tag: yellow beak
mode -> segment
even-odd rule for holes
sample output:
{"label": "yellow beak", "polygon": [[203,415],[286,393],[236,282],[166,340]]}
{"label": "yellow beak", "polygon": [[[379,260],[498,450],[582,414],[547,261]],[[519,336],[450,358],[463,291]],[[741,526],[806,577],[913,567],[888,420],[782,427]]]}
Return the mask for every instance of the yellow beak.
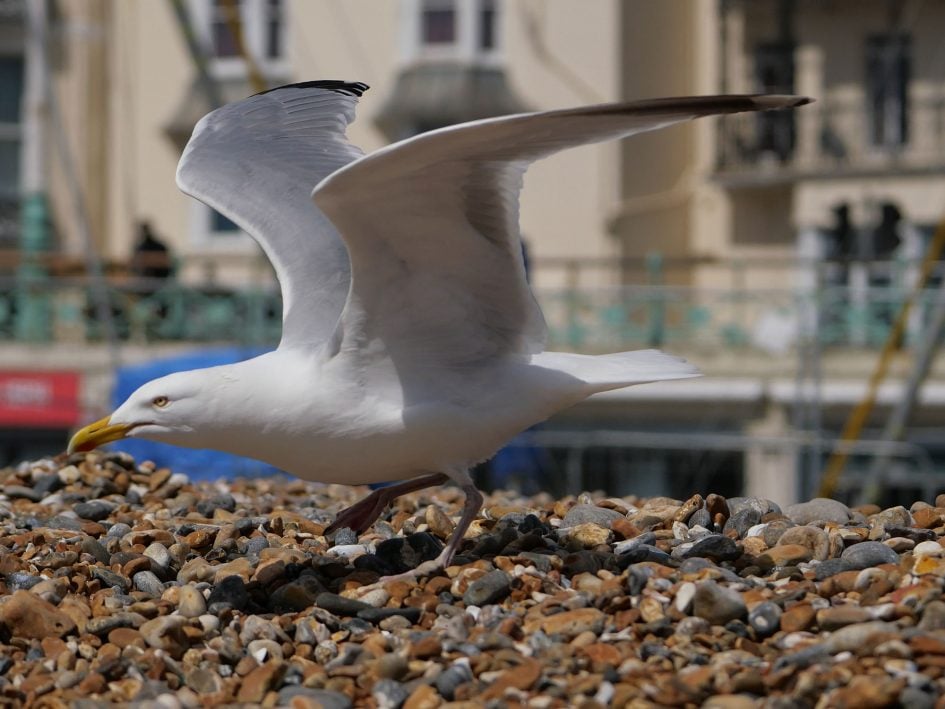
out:
{"label": "yellow beak", "polygon": [[133,425],[129,424],[110,424],[110,415],[81,429],[73,436],[68,445],[68,453],[83,452],[90,451],[104,444],[125,438]]}

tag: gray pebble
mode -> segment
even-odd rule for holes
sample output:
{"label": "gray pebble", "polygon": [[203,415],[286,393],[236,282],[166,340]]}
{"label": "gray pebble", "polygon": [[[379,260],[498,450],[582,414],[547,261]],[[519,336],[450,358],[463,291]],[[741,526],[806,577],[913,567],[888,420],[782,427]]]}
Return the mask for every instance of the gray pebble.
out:
{"label": "gray pebble", "polygon": [[906,686],[900,693],[898,700],[900,706],[910,709],[933,709],[936,699],[934,695],[923,690],[917,687]]}
{"label": "gray pebble", "polygon": [[752,608],[748,615],[748,622],[760,637],[766,637],[779,630],[782,611],[778,605],[770,601],[765,601]]}
{"label": "gray pebble", "polygon": [[456,689],[461,685],[472,680],[473,676],[468,666],[462,663],[455,663],[436,677],[434,683],[440,695],[444,698],[451,701],[454,697]]}
{"label": "gray pebble", "polygon": [[158,542],[154,542],[144,550],[143,554],[148,557],[162,569],[168,568],[171,564],[171,557],[166,547],[162,544]]}
{"label": "gray pebble", "polygon": [[44,497],[44,493],[36,491],[32,488],[20,485],[7,485],[2,488],[2,493],[11,498],[24,498],[33,502],[38,502]]}
{"label": "gray pebble", "polygon": [[315,604],[319,607],[335,615],[350,617],[357,616],[360,610],[361,611],[372,607],[367,604],[355,599],[344,597],[334,593],[326,592],[318,594],[315,600]]}
{"label": "gray pebble", "polygon": [[615,510],[588,504],[579,504],[570,508],[563,519],[560,528],[564,529],[586,523],[593,523],[609,529],[613,520],[624,518],[624,515]]}
{"label": "gray pebble", "polygon": [[340,546],[353,545],[358,543],[358,536],[356,532],[350,528],[344,527],[337,530],[334,534],[332,540],[334,546]]}
{"label": "gray pebble", "polygon": [[704,507],[702,507],[694,512],[690,517],[688,521],[688,526],[691,528],[697,526],[701,526],[707,528],[711,528],[712,521],[710,512]]}
{"label": "gray pebble", "polygon": [[288,686],[281,689],[278,694],[278,703],[281,707],[290,705],[294,697],[302,697],[310,700],[323,709],[348,709],[352,708],[352,702],[345,694],[335,691],[298,686]]}
{"label": "gray pebble", "polygon": [[140,627],[146,620],[143,616],[137,613],[125,612],[119,612],[104,616],[97,616],[88,620],[86,626],[86,632],[95,635],[104,637],[114,629],[123,627],[132,628]]}
{"label": "gray pebble", "polygon": [[110,560],[110,555],[101,543],[91,537],[85,537],[80,544],[80,548],[82,552],[89,554],[95,558],[99,562],[103,564],[108,564]]}
{"label": "gray pebble", "polygon": [[748,506],[741,509],[730,517],[724,526],[723,531],[728,532],[732,530],[736,531],[739,538],[744,538],[748,530],[760,522],[762,517],[760,510],[755,507]]}
{"label": "gray pebble", "polygon": [[851,510],[841,502],[826,498],[816,498],[812,500],[788,506],[785,510],[785,515],[798,525],[802,525],[820,522],[832,522],[843,524],[851,519]]}
{"label": "gray pebble", "polygon": [[897,506],[886,509],[870,517],[869,520],[872,524],[880,524],[884,526],[903,527],[911,527],[913,523],[912,515],[904,506]]}
{"label": "gray pebble", "polygon": [[726,499],[730,517],[737,515],[742,509],[753,509],[757,511],[761,517],[773,512],[780,513],[781,511],[780,507],[772,501],[764,498],[752,497],[734,497]]}
{"label": "gray pebble", "polygon": [[77,516],[83,519],[94,521],[99,521],[108,517],[115,507],[114,504],[101,500],[94,500],[87,502],[79,503],[74,506],[73,510]]}
{"label": "gray pebble", "polygon": [[92,568],[92,576],[100,580],[105,587],[116,587],[120,588],[122,592],[127,592],[131,585],[130,581],[125,577],[108,569],[96,566]]}
{"label": "gray pebble", "polygon": [[887,563],[898,564],[899,556],[890,548],[881,542],[875,541],[868,541],[852,545],[843,551],[840,558],[849,562],[857,569],[862,569],[876,566]]}
{"label": "gray pebble", "polygon": [[160,597],[164,591],[164,587],[162,583],[154,573],[150,571],[144,570],[134,574],[132,579],[135,587],[140,591],[146,593],[155,598]]}
{"label": "gray pebble", "polygon": [[466,605],[482,606],[496,602],[506,597],[510,592],[511,577],[506,572],[499,570],[493,570],[471,583],[463,596],[463,600]]}
{"label": "gray pebble", "polygon": [[131,527],[124,523],[116,523],[109,528],[106,536],[110,538],[121,538],[132,531]]}
{"label": "gray pebble", "polygon": [[389,678],[385,678],[376,682],[372,688],[372,696],[377,704],[377,709],[399,709],[405,702],[409,695],[408,691],[401,683]]}
{"label": "gray pebble", "polygon": [[839,558],[828,559],[822,562],[815,567],[815,581],[821,581],[835,575],[855,568],[851,562],[845,559]]}
{"label": "gray pebble", "polygon": [[732,538],[719,534],[712,534],[704,537],[695,542],[686,550],[680,553],[679,558],[685,559],[690,558],[706,558],[717,562],[738,559],[742,553]]}
{"label": "gray pebble", "polygon": [[269,548],[269,541],[264,537],[252,537],[246,543],[246,550],[245,552],[247,556],[257,556],[264,549]]}
{"label": "gray pebble", "polygon": [[693,601],[693,614],[704,619],[714,625],[724,625],[730,621],[744,618],[747,612],[746,606],[740,594],[730,588],[724,587],[713,581],[705,581],[697,584],[696,591]]}

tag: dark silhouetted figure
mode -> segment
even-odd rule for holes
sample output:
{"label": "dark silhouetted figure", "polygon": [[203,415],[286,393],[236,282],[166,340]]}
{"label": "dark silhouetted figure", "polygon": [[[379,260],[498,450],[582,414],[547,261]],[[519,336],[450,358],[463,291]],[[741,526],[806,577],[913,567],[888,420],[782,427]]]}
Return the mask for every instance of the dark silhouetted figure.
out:
{"label": "dark silhouetted figure", "polygon": [[157,237],[148,221],[141,221],[138,228],[139,238],[135,246],[131,264],[131,270],[134,276],[150,279],[167,279],[172,273],[171,255],[168,247]]}

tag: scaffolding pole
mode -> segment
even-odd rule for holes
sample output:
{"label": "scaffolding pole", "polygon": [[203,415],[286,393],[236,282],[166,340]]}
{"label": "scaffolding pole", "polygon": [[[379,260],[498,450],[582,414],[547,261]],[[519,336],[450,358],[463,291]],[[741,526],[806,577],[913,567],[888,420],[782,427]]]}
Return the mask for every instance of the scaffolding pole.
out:
{"label": "scaffolding pole", "polygon": [[[926,336],[918,347],[905,391],[890,415],[882,434],[880,440],[897,443],[904,439],[906,427],[914,410],[921,387],[928,375],[945,327],[945,283],[939,287],[933,311],[926,328]],[[883,491],[883,480],[892,456],[891,447],[875,456],[857,500],[858,504],[874,503],[878,501]]]}

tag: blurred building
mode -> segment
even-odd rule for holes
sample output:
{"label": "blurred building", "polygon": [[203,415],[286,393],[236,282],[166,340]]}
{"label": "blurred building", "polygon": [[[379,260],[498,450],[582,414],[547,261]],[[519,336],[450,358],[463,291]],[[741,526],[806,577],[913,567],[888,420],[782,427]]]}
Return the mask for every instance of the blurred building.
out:
{"label": "blurred building", "polygon": [[[529,439],[551,446],[541,465],[554,467],[571,488],[601,486],[622,493],[689,495],[692,491],[748,491],[783,501],[812,493],[814,479],[851,406],[859,400],[892,318],[914,279],[934,226],[945,212],[945,65],[936,31],[945,19],[943,0],[714,0],[569,2],[565,0],[241,0],[242,52],[222,0],[147,1],[59,0],[50,3],[47,24],[50,100],[43,127],[49,231],[39,257],[17,214],[21,195],[25,104],[26,2],[0,3],[0,294],[3,368],[10,372],[64,370],[82,375],[75,409],[98,413],[106,407],[117,341],[122,361],[133,362],[207,343],[266,344],[278,337],[278,295],[270,268],[254,243],[220,215],[179,193],[174,182],[176,163],[195,121],[215,104],[255,93],[257,73],[269,86],[317,77],[360,80],[370,84],[349,137],[367,151],[419,131],[489,115],[667,95],[766,92],[811,94],[818,103],[795,112],[703,120],[626,141],[577,149],[536,165],[528,172],[521,213],[533,278],[556,348],[597,351],[659,346],[687,356],[707,371],[704,380],[640,387],[599,397],[558,417]],[[898,446],[891,467],[913,480],[931,480],[944,460],[935,434],[945,418],[945,371],[936,359],[908,440]],[[131,266],[140,222],[148,221],[174,261],[171,277],[147,284]],[[916,310],[873,421],[876,427],[904,387],[914,345],[921,341],[930,304]],[[36,299],[23,291],[24,250],[42,274]],[[44,313],[45,329],[16,328],[25,313]],[[104,272],[106,294],[88,279],[90,264]],[[190,45],[206,56],[202,72]],[[869,465],[869,451],[852,466]]]}

